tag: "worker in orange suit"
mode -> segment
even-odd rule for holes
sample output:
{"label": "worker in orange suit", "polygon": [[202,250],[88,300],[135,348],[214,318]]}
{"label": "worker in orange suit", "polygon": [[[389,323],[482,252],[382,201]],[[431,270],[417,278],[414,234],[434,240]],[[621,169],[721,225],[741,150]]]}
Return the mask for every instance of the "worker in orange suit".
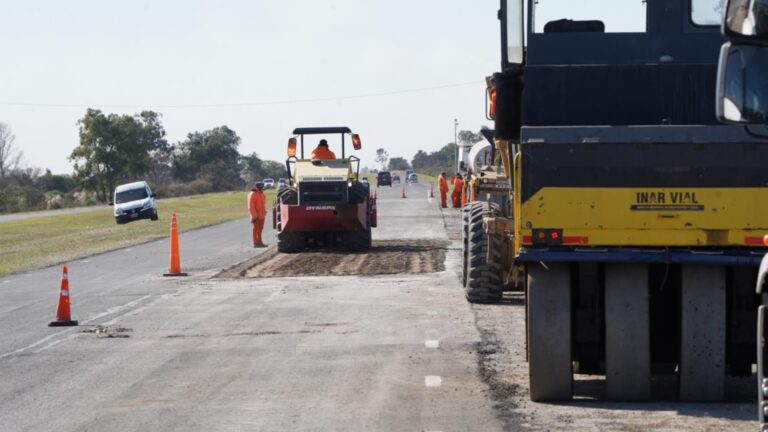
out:
{"label": "worker in orange suit", "polygon": [[326,139],[322,139],[317,146],[313,151],[311,155],[311,160],[331,160],[336,159],[336,155],[329,149]]}
{"label": "worker in orange suit", "polygon": [[264,184],[260,182],[255,184],[248,196],[248,205],[249,213],[252,225],[252,230],[253,248],[259,248],[266,247],[262,240],[262,233],[265,223],[266,214],[265,199],[263,191]]}
{"label": "worker in orange suit", "polygon": [[461,201],[462,191],[464,186],[464,182],[460,173],[457,173],[454,179],[452,195],[452,204],[454,208],[461,208]]}
{"label": "worker in orange suit", "polygon": [[447,196],[449,189],[449,187],[445,172],[441,172],[439,179],[439,189],[441,200],[441,204],[442,208],[447,208]]}

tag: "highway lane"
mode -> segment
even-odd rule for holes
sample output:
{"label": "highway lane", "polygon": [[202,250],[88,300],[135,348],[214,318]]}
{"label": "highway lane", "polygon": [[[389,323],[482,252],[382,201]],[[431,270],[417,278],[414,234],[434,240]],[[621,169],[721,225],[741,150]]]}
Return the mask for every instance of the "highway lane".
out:
{"label": "highway lane", "polygon": [[[54,313],[60,268],[45,269],[0,279],[0,324],[6,328],[0,337],[0,424],[8,431],[156,430],[500,430],[502,425],[479,377],[476,350],[480,339],[471,310],[456,282],[459,256],[455,241],[446,261],[446,270],[429,274],[362,277],[305,277],[245,280],[210,280],[212,274],[257,252],[249,248],[248,221],[238,221],[184,234],[181,239],[183,268],[193,274],[190,278],[166,279],[159,276],[167,267],[167,243],[158,241],[85,259],[71,264],[74,316],[88,325],[66,330],[46,328]],[[378,239],[448,239],[436,201],[427,201],[425,184],[408,187],[408,199],[402,199],[398,188],[380,190]],[[114,334],[83,333],[97,324],[108,326]]]}

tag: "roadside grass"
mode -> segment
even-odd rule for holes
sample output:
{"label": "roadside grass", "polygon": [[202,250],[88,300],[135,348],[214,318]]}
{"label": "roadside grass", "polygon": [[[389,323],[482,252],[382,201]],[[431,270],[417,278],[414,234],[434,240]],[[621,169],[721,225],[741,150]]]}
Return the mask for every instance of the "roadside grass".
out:
{"label": "roadside grass", "polygon": [[[159,222],[144,220],[122,225],[116,225],[111,207],[85,213],[0,222],[0,276],[31,269],[43,267],[133,245],[168,236],[170,228],[170,215],[175,211],[181,232],[247,217],[247,192],[231,192],[158,200]],[[268,190],[265,195],[268,209],[275,197],[275,190]]]}

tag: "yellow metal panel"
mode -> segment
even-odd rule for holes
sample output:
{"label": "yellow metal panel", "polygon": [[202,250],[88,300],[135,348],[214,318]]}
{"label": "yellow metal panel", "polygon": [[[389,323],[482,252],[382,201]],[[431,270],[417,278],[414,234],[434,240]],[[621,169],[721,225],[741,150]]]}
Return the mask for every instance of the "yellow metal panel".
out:
{"label": "yellow metal panel", "polygon": [[743,246],[749,243],[744,239],[759,237],[768,232],[768,188],[577,188],[544,188],[523,204],[520,218],[523,236],[529,235],[532,228],[551,228],[564,229],[564,237],[589,237],[588,245],[681,246]]}

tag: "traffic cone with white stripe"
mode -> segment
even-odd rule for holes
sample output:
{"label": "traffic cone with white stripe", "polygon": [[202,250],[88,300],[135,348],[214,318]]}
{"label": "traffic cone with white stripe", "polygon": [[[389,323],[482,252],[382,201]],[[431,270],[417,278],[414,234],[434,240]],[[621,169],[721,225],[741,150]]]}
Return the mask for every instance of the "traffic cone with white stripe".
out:
{"label": "traffic cone with white stripe", "polygon": [[68,277],[68,269],[66,265],[63,268],[63,272],[61,282],[59,299],[56,317],[56,320],[49,323],[49,327],[76,326],[78,325],[78,321],[71,319],[69,286]]}

